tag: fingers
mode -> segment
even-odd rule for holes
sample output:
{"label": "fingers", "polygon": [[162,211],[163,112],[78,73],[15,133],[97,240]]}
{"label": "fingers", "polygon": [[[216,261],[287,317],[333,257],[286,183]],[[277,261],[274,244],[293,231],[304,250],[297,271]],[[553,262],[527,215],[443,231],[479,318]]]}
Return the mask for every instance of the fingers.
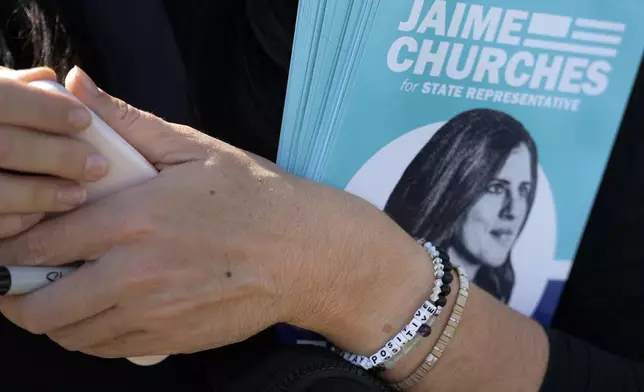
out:
{"label": "fingers", "polygon": [[40,221],[44,217],[44,213],[33,213],[35,214],[19,215],[18,214],[12,215],[0,215],[0,238],[7,238],[18,234],[28,229]]}
{"label": "fingers", "polygon": [[103,157],[99,155],[96,149],[88,144],[74,138],[49,134],[8,126],[0,126],[0,167],[10,170],[29,173],[46,174],[81,182],[98,180],[107,174],[108,168],[108,161]]}
{"label": "fingers", "polygon": [[66,77],[66,88],[77,97],[147,159],[152,164],[185,162],[196,159],[203,158],[207,153],[206,141],[208,137],[188,127],[170,123],[159,118],[150,113],[142,111],[98,89],[92,80],[81,69],[76,67]]}
{"label": "fingers", "polygon": [[111,342],[119,337],[131,332],[124,322],[124,316],[119,308],[111,308],[88,319],[61,328],[47,334],[51,339],[66,349],[72,351],[76,351]]}
{"label": "fingers", "polygon": [[45,334],[75,324],[104,312],[116,305],[116,300],[113,282],[108,271],[100,263],[87,263],[76,271],[68,275],[52,284],[25,296],[0,298],[0,312],[14,324],[34,334]]}
{"label": "fingers", "polygon": [[132,357],[151,356],[162,355],[163,353],[158,352],[159,338],[151,334],[141,331],[139,332],[133,332],[122,335],[110,341],[90,347],[84,348],[80,350],[84,353],[98,357],[110,359]]}
{"label": "fingers", "polygon": [[34,81],[42,80],[57,81],[57,76],[54,70],[50,68],[46,67],[38,67],[29,69],[19,70],[15,70],[5,67],[0,66],[0,77],[5,77],[11,79],[17,80],[22,82],[27,83]]}
{"label": "fingers", "polygon": [[[87,199],[87,192],[82,186],[62,180],[47,177],[27,176],[0,174],[0,210],[0,214],[23,214],[46,212],[62,212],[70,210],[82,204]],[[9,217],[9,226],[14,218]],[[0,223],[2,218],[0,215]]]}
{"label": "fingers", "polygon": [[[48,132],[66,134],[81,131],[87,128],[91,122],[91,117],[87,109],[81,104],[72,98],[58,93],[43,90],[36,87],[30,86],[23,82],[10,77],[4,77],[0,76],[0,123],[36,129]],[[23,78],[28,79],[24,74]]]}
{"label": "fingers", "polygon": [[119,226],[124,218],[107,206],[101,201],[42,222],[20,235],[0,241],[0,265],[30,266],[49,265],[58,265],[77,260],[87,260],[105,253],[113,245],[117,243],[119,232]]}
{"label": "fingers", "polygon": [[[0,168],[9,171],[47,175],[79,182],[89,182],[99,180],[107,174],[108,163],[92,146],[70,137],[36,131],[41,130],[57,133],[68,133],[85,129],[91,120],[88,110],[75,100],[68,97],[28,86],[28,82],[39,80],[56,80],[56,74],[50,68],[37,68],[18,71],[2,68],[0,72]],[[0,173],[0,214],[9,214],[13,216],[0,217],[0,236],[18,233],[33,224],[34,217],[21,217],[16,214],[66,211],[82,203],[86,199],[85,191],[76,185],[47,178],[21,177]]]}

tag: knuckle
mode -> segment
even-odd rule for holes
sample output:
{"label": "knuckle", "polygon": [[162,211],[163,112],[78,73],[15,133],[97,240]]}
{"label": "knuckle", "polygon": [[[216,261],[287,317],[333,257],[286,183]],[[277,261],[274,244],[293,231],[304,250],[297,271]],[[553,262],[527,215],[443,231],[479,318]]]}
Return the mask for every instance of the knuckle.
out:
{"label": "knuckle", "polygon": [[[145,260],[140,260],[133,264],[129,263],[126,270],[128,274],[121,274],[119,280],[115,283],[118,287],[120,293],[124,293],[126,296],[130,296],[147,293],[160,286],[160,282],[162,282],[162,272],[159,271],[159,267],[153,263],[146,262]],[[140,314],[129,318],[130,321],[141,320],[146,317],[144,317]]]}
{"label": "knuckle", "polygon": [[25,233],[24,238],[25,248],[24,263],[34,265],[38,265],[43,263],[46,259],[48,255],[47,246],[47,242],[44,236],[38,231],[29,231]]}
{"label": "knuckle", "polygon": [[115,99],[116,113],[118,120],[126,126],[130,126],[136,122],[141,116],[141,112],[129,104],[121,100]]}
{"label": "knuckle", "polygon": [[124,243],[140,242],[140,241],[154,236],[158,229],[159,225],[155,223],[153,218],[147,214],[127,213],[123,212],[119,223],[120,227],[120,240]]}

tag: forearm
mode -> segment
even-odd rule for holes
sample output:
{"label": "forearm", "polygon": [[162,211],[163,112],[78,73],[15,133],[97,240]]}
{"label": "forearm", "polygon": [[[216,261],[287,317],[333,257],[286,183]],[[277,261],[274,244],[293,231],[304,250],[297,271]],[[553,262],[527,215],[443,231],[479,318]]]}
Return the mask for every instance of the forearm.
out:
{"label": "forearm", "polygon": [[[383,214],[374,213],[373,207],[344,193],[340,193],[341,201],[325,204],[326,200],[334,201],[339,195],[324,188],[314,190],[315,197],[300,198],[315,201],[301,210],[320,212],[326,219],[325,241],[308,241],[330,263],[305,263],[306,268],[296,276],[309,276],[314,279],[296,280],[306,286],[306,291],[289,290],[287,299],[295,299],[296,316],[285,320],[303,328],[318,332],[342,349],[365,356],[374,354],[399,332],[411,319],[415,311],[430,297],[435,279],[431,259],[425,250]],[[565,336],[555,339],[534,321],[512,310],[475,286],[470,284],[467,303],[453,338],[429,373],[411,391],[416,392],[441,391],[495,391],[547,392],[554,391],[587,392],[606,389],[593,389],[589,383],[579,381],[594,378],[604,380],[600,385],[615,385],[619,391],[644,390],[644,366],[611,356],[585,344]],[[415,372],[435,346],[450,317],[458,294],[459,280],[455,274],[446,306],[432,327],[432,333],[381,376],[391,382],[399,382]],[[304,295],[290,295],[291,292],[308,293]]]}
{"label": "forearm", "polygon": [[[317,264],[305,275],[316,277],[309,283],[311,292],[319,293],[308,298],[319,298],[313,305],[306,301],[312,311],[300,313],[307,316],[294,320],[296,325],[320,333],[342,349],[365,356],[370,356],[381,348],[409,322],[416,311],[431,295],[435,280],[432,259],[418,243],[383,214],[375,214],[373,207],[344,193],[345,202],[333,204],[344,208],[339,209],[321,208],[327,212],[326,220],[335,229],[328,234],[334,245],[323,250],[329,259],[338,259],[333,269],[322,268]],[[453,339],[436,365],[416,388],[419,392],[433,390],[445,391],[472,390],[482,391],[503,390],[534,392],[539,390],[547,364],[548,344],[544,331],[533,321],[515,312],[471,284],[467,303],[461,321]],[[383,376],[390,381],[399,382],[414,372],[432,350],[448,321],[459,291],[459,276],[455,272],[447,305],[432,327],[432,333]],[[309,210],[324,207],[324,189],[317,191],[316,203]]]}
{"label": "forearm", "polygon": [[[509,308],[475,286],[471,284],[466,306],[453,339],[429,374],[418,384],[414,391],[514,391],[537,392],[541,384],[548,360],[548,342],[544,330],[535,322]],[[340,314],[352,314],[361,318],[339,318],[326,334],[334,343],[362,355],[370,355],[379,349],[408,323],[415,310],[430,296],[434,281],[432,263],[423,248],[412,242],[404,257],[379,252],[379,257],[390,257],[389,268],[378,273],[389,278],[375,284],[380,286],[377,300],[364,300],[354,311]],[[382,376],[389,382],[399,382],[409,376],[419,367],[435,346],[451,315],[459,290],[458,274],[454,272],[455,278],[451,284],[451,291],[446,306],[433,326],[431,335],[399,361],[394,368],[386,371]],[[352,298],[361,298],[360,290],[368,291],[363,287],[356,287]]]}

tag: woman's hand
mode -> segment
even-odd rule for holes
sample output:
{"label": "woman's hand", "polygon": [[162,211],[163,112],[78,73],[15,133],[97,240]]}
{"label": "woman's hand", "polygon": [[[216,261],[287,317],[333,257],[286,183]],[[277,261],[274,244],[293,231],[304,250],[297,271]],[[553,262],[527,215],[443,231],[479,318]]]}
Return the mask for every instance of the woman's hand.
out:
{"label": "woman's hand", "polygon": [[56,218],[41,223],[20,236],[0,243],[1,264],[55,265],[82,259],[93,259],[80,270],[30,295],[0,299],[0,310],[9,320],[36,334],[46,334],[63,347],[102,357],[124,357],[195,352],[241,341],[275,323],[285,322],[322,333],[346,348],[371,354],[404,324],[431,291],[433,270],[424,251],[388,218],[362,200],[345,193],[288,175],[270,162],[230,146],[184,126],[170,124],[131,107],[94,88],[85,74],[74,70],[66,86],[161,170],[157,178]]}
{"label": "woman's hand", "polygon": [[[86,128],[91,120],[87,109],[70,98],[28,86],[29,82],[37,80],[57,80],[53,70],[42,68],[18,71],[0,67],[0,238],[16,235],[34,225],[43,217],[43,213],[69,211],[85,201],[85,192],[77,183],[101,179],[107,172],[107,162],[99,156],[94,148],[69,136]],[[15,174],[16,172],[33,174],[28,176]]]}

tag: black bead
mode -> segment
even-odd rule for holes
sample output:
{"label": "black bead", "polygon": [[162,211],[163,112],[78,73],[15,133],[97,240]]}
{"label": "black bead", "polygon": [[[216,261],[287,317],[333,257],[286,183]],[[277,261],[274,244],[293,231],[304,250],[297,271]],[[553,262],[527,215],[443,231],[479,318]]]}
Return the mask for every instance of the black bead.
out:
{"label": "black bead", "polygon": [[422,324],[418,330],[418,333],[423,337],[427,337],[431,335],[432,330],[430,326],[426,324]]}
{"label": "black bead", "polygon": [[444,307],[446,305],[447,301],[445,297],[441,295],[439,295],[439,299],[435,302],[435,305],[438,307]]}
{"label": "black bead", "polygon": [[446,251],[441,247],[437,247],[437,251],[438,250],[440,254],[439,257],[444,261],[450,262],[450,258],[448,252]]}
{"label": "black bead", "polygon": [[452,283],[453,279],[453,276],[451,272],[447,271],[444,270],[444,274],[442,278],[441,279],[443,283],[448,285]]}
{"label": "black bead", "polygon": [[442,264],[443,264],[444,270],[445,271],[449,272],[453,270],[454,268],[450,261],[446,261],[444,260]]}
{"label": "black bead", "polygon": [[446,296],[450,294],[451,292],[451,287],[449,285],[445,284],[441,286],[441,290],[442,294]]}

